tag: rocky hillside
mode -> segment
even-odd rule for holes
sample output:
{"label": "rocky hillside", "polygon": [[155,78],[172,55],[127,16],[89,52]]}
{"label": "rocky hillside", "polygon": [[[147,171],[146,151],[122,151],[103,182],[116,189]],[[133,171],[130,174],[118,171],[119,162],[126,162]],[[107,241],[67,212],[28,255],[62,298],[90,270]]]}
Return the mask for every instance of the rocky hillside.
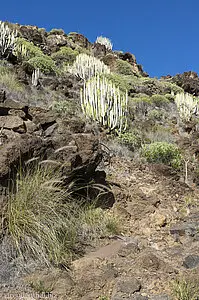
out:
{"label": "rocky hillside", "polygon": [[90,300],[164,300],[168,299],[191,300],[198,299],[199,245],[198,233],[199,223],[198,193],[199,177],[198,159],[199,147],[199,118],[198,114],[199,76],[192,71],[174,76],[165,76],[160,79],[150,77],[137,62],[133,54],[114,51],[108,38],[99,37],[93,45],[86,37],[78,33],[66,33],[60,29],[54,29],[49,32],[42,28],[0,22],[0,207],[1,213],[0,252],[0,293],[3,299],[19,299],[23,293],[24,299],[44,299],[49,297],[53,299]]}

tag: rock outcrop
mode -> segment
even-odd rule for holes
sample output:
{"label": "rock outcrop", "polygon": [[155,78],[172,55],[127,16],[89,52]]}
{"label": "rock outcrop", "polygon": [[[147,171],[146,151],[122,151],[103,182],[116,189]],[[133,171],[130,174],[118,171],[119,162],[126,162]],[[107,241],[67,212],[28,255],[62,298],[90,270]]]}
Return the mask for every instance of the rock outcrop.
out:
{"label": "rock outcrop", "polygon": [[166,79],[169,81],[174,83],[183,88],[185,92],[189,93],[195,96],[199,96],[199,78],[197,73],[192,71],[188,71],[190,72],[185,72],[182,74],[178,74],[174,76],[173,77],[169,75],[167,76],[163,76],[162,78]]}
{"label": "rock outcrop", "polygon": [[102,153],[98,139],[92,132],[84,133],[85,123],[77,118],[69,119],[63,119],[50,110],[46,110],[39,107],[29,107],[21,105],[17,102],[11,101],[9,102],[5,101],[0,107],[0,191],[3,191],[3,198],[6,194],[6,190],[10,185],[9,183],[13,178],[21,166],[29,159],[46,160],[54,160],[62,164],[67,163],[67,168],[65,168],[65,173],[69,182],[72,179],[81,177],[84,182],[88,182],[96,176],[95,171],[102,159]]}

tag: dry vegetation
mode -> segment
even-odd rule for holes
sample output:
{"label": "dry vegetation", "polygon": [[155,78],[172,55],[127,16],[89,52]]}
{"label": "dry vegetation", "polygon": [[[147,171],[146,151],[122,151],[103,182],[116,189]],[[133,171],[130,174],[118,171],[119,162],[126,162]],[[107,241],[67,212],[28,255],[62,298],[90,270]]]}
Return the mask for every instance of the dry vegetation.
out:
{"label": "dry vegetation", "polygon": [[[68,188],[64,188],[62,179],[59,173],[49,169],[38,167],[34,170],[29,170],[26,174],[20,173],[16,183],[16,192],[10,195],[6,217],[7,221],[7,234],[11,237],[19,255],[26,259],[30,257],[48,265],[52,263],[54,265],[67,265],[72,258],[76,257],[78,245],[82,243],[91,242],[96,239],[118,231],[118,221],[106,211],[91,205],[82,204],[81,201],[76,202],[72,195],[72,191]],[[73,191],[75,189],[73,184]]]}

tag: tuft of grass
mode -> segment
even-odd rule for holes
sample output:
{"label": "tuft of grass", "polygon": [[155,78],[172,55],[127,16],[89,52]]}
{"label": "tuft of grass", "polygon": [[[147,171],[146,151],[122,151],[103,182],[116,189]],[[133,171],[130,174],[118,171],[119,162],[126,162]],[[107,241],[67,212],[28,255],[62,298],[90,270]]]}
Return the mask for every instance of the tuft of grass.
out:
{"label": "tuft of grass", "polygon": [[[149,131],[145,133],[145,137],[146,141],[152,143],[156,142],[160,142],[175,143],[175,138],[173,134],[172,133],[171,128],[161,125],[157,125],[153,126],[152,130]],[[148,115],[149,119],[152,120],[152,117],[155,121],[159,120],[164,119],[163,115],[161,115],[161,111],[156,115],[157,114],[153,114],[154,110],[151,110]]]}
{"label": "tuft of grass", "polygon": [[75,240],[74,232],[73,215],[69,217],[72,207],[69,203],[65,204],[63,200],[66,195],[60,187],[61,182],[59,176],[55,174],[53,175],[50,171],[39,168],[38,169],[25,175],[20,174],[16,184],[16,193],[11,195],[8,204],[7,218],[8,222],[8,232],[12,239],[19,253],[25,258],[29,255],[36,259],[40,259],[48,264],[51,261],[57,264],[66,260],[67,252],[64,256],[64,251],[71,248],[73,240]]}
{"label": "tuft of grass", "polygon": [[43,280],[36,280],[38,281],[34,281],[30,282],[30,287],[36,292],[40,294],[48,294],[52,292],[54,287],[53,284],[48,285],[46,284],[45,283]]}
{"label": "tuft of grass", "polygon": [[20,83],[15,73],[9,68],[5,66],[0,66],[0,84],[2,88],[6,88],[7,89],[11,92],[22,92],[24,89],[23,85]]}
{"label": "tuft of grass", "polygon": [[66,266],[71,259],[76,256],[77,245],[88,240],[91,241],[108,234],[112,231],[116,231],[117,223],[113,216],[109,215],[108,212],[90,205],[83,205],[81,201],[75,201],[72,196],[71,186],[76,186],[73,181],[68,188],[63,188],[63,181],[60,175],[59,171],[54,171],[48,168],[43,168],[40,166],[33,170],[28,170],[24,175],[21,171],[16,182],[15,192],[10,195],[6,214],[7,226],[7,233],[11,238],[18,253],[25,260],[32,258],[48,265],[52,264],[57,266],[62,265]]}
{"label": "tuft of grass", "polygon": [[186,280],[185,278],[177,278],[172,284],[172,293],[176,300],[195,300],[199,299],[199,291],[198,282],[194,282],[190,280]]}
{"label": "tuft of grass", "polygon": [[115,217],[107,212],[106,210],[102,210],[101,208],[95,208],[94,205],[90,205],[85,207],[82,211],[80,215],[81,233],[80,233],[82,241],[83,240],[95,240],[100,236],[102,237],[111,234],[118,234],[120,231],[120,227],[119,220]]}

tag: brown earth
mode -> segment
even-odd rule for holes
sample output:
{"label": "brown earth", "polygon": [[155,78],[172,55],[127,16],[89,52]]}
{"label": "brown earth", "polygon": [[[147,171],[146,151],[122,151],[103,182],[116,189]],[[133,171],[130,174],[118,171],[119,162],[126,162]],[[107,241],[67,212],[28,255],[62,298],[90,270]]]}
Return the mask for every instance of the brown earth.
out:
{"label": "brown earth", "polygon": [[43,282],[43,286],[52,288],[52,295],[56,295],[60,299],[74,300],[83,299],[87,300],[104,299],[118,300],[127,299],[169,299],[171,294],[171,282],[178,276],[185,276],[197,278],[199,271],[199,259],[198,255],[199,245],[199,236],[198,232],[199,220],[199,213],[197,200],[199,195],[198,190],[181,182],[173,175],[169,174],[169,168],[159,165],[151,166],[145,165],[141,167],[128,160],[114,157],[106,170],[109,183],[112,187],[116,202],[110,212],[116,214],[120,223],[121,229],[121,235],[111,236],[107,239],[103,239],[90,251],[83,257],[74,261],[69,271],[48,270],[40,271],[25,277],[24,282]]}

